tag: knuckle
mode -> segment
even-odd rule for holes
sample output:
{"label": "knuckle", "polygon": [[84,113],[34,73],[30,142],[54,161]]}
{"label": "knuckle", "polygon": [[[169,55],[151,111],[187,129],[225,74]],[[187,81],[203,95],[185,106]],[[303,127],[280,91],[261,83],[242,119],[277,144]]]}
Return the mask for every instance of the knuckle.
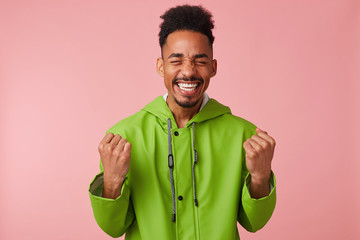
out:
{"label": "knuckle", "polygon": [[101,143],[98,145],[98,150],[101,151],[103,151],[104,145],[105,144]]}
{"label": "knuckle", "polygon": [[256,144],[253,148],[257,151],[255,152],[258,152],[262,150],[263,148],[264,147],[260,144]]}
{"label": "knuckle", "polygon": [[130,159],[130,155],[128,154],[122,154],[120,158],[122,162],[123,161],[124,162],[129,160]]}
{"label": "knuckle", "polygon": [[113,156],[116,157],[122,156],[121,155],[121,150],[119,148],[115,148],[113,152],[112,153]]}
{"label": "knuckle", "polygon": [[104,148],[104,151],[107,152],[112,152],[112,145],[111,144],[107,144]]}

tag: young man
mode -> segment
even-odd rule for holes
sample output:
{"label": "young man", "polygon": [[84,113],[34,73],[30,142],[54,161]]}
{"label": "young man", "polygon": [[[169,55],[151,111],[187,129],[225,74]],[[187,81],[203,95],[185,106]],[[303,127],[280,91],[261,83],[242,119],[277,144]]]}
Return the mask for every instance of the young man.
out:
{"label": "young man", "polygon": [[126,232],[125,239],[155,239],[159,240],[178,239],[204,239],[208,240],[239,239],[237,221],[248,231],[254,232],[263,227],[270,218],[275,207],[276,197],[275,177],[271,169],[271,165],[275,144],[274,139],[245,119],[232,115],[229,107],[222,105],[214,99],[210,99],[205,92],[209,85],[210,79],[216,74],[217,62],[213,57],[212,45],[214,40],[212,30],[214,26],[211,14],[202,7],[185,5],[170,9],[160,17],[164,20],[160,27],[159,39],[161,48],[161,57],[157,59],[157,71],[164,81],[168,94],[160,96],[145,106],[142,110],[112,126],[99,144],[100,162],[100,172],[90,184],[89,193],[94,215],[98,224],[105,232],[113,237],[120,237]]}

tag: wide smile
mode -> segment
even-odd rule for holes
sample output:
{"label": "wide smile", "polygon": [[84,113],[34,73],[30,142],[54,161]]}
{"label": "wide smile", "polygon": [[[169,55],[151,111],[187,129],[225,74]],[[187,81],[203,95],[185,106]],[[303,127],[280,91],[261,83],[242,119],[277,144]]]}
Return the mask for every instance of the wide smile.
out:
{"label": "wide smile", "polygon": [[199,86],[202,84],[199,82],[178,82],[176,83],[175,84],[175,88],[181,95],[186,96],[191,96],[196,95],[201,88]]}

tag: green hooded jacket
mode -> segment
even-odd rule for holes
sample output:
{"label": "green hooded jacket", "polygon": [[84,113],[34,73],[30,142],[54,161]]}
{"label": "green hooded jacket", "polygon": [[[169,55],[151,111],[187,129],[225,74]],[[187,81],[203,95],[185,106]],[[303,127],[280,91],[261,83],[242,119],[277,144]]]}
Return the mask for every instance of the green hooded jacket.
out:
{"label": "green hooded jacket", "polygon": [[174,118],[163,97],[159,96],[135,114],[120,121],[109,129],[106,133],[119,134],[132,144],[130,167],[121,189],[121,195],[116,199],[102,198],[103,180],[103,168],[100,160],[100,172],[92,181],[89,187],[89,194],[94,216],[98,225],[108,234],[113,237],[120,237],[126,232],[125,239],[132,240],[175,240],[235,240],[239,239],[237,220],[247,231],[254,232],[262,228],[270,218],[274,210],[276,201],[276,185],[274,173],[271,172],[271,190],[268,196],[258,199],[251,198],[249,191],[250,177],[245,161],[245,152],[243,145],[245,140],[256,134],[256,126],[245,119],[232,115],[229,107],[223,105],[211,98],[202,109],[188,122],[184,128],[178,128]]}

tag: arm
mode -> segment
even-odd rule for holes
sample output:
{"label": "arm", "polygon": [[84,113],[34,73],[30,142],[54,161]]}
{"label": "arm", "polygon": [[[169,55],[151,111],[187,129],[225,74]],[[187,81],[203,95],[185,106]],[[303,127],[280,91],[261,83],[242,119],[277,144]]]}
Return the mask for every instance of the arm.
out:
{"label": "arm", "polygon": [[239,207],[238,218],[239,223],[246,229],[251,232],[254,232],[262,228],[270,218],[274,210],[276,201],[276,186],[275,177],[271,169],[271,163],[273,156],[275,145],[275,140],[265,132],[257,128],[256,130],[257,134],[246,140],[243,145],[246,152],[246,157],[245,161],[246,165],[243,166],[242,176],[246,176],[243,182],[243,187],[241,201],[241,206]]}
{"label": "arm", "polygon": [[271,172],[270,183],[267,188],[271,189],[268,195],[257,199],[251,197],[250,191],[251,177],[249,173],[246,175],[242,191],[241,202],[241,206],[239,206],[238,219],[239,223],[249,232],[255,232],[261,229],[270,219],[275,208],[276,202],[276,183],[275,176],[273,172]]}
{"label": "arm", "polygon": [[100,161],[100,173],[94,178],[89,187],[89,194],[94,215],[96,221],[103,231],[113,237],[118,237],[123,235],[127,230],[135,217],[135,215],[131,201],[130,194],[130,190],[128,186],[128,173],[130,162],[131,145],[123,138],[118,134],[114,135],[110,131],[103,139],[99,145]]}
{"label": "arm", "polygon": [[121,188],[120,194],[121,195],[114,199],[102,197],[103,187],[103,172],[101,172],[95,176],[89,187],[89,194],[95,220],[101,229],[109,235],[113,237],[119,237],[123,235],[131,224],[135,216],[133,208],[130,197],[130,190],[127,183],[127,176],[124,181]]}

